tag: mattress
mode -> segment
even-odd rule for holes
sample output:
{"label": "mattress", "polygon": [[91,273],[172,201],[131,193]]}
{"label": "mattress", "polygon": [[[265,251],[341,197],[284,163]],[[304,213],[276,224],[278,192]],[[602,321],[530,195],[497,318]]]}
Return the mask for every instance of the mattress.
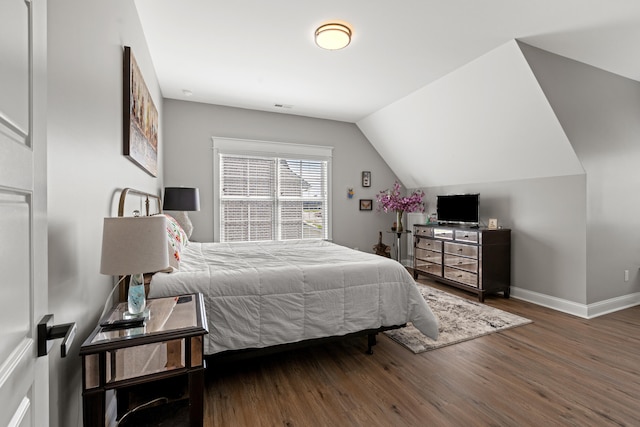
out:
{"label": "mattress", "polygon": [[179,270],[169,273],[157,273],[152,277],[149,298],[199,292],[203,294],[209,330],[204,343],[205,354],[215,354],[223,351],[266,347],[311,339],[342,335],[385,326],[399,325],[410,322],[424,334],[436,340],[438,333],[438,322],[420,293],[412,277],[402,265],[391,259],[355,250],[325,241],[300,240],[281,242],[204,243],[190,242],[183,250]]}

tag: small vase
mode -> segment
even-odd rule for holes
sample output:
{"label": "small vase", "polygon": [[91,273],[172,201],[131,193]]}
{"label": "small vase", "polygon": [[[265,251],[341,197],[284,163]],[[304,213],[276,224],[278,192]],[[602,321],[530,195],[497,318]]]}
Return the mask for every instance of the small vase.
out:
{"label": "small vase", "polygon": [[396,232],[399,233],[403,232],[403,225],[402,221],[403,211],[399,210],[397,211],[396,212]]}

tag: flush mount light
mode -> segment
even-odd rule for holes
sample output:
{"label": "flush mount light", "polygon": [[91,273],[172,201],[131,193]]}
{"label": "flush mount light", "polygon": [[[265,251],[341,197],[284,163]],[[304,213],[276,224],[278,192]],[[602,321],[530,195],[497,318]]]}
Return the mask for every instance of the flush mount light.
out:
{"label": "flush mount light", "polygon": [[339,50],[349,45],[351,40],[352,31],[348,26],[338,23],[328,23],[319,27],[315,32],[315,41],[318,46],[324,49],[331,50]]}

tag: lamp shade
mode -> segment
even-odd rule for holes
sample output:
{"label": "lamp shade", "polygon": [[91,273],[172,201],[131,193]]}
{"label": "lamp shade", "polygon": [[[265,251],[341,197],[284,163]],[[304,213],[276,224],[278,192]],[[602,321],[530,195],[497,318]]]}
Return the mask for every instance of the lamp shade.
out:
{"label": "lamp shade", "polygon": [[100,273],[111,275],[124,275],[145,273],[163,270],[169,267],[169,256],[167,234],[167,224],[165,215],[145,217],[120,217],[104,219],[101,265]]}
{"label": "lamp shade", "polygon": [[180,187],[165,187],[163,206],[163,210],[178,211],[200,211],[199,191],[198,188]]}

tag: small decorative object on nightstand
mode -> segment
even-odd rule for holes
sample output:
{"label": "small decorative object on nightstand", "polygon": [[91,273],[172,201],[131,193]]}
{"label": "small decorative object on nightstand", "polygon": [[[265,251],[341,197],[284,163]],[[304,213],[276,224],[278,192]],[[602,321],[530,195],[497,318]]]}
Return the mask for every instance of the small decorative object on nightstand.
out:
{"label": "small decorative object on nightstand", "polygon": [[[171,426],[188,417],[191,426],[203,426],[204,359],[203,336],[208,333],[202,293],[164,298],[149,299],[148,304],[153,315],[141,324],[130,324],[118,325],[128,308],[126,303],[120,303],[105,316],[79,349],[82,360],[82,372],[83,418],[85,426],[104,426],[106,405],[105,399],[107,390],[115,390],[117,401],[117,418],[120,426],[139,425],[140,418],[148,422],[159,411],[156,405],[145,406],[151,402],[165,402],[173,408],[168,414],[174,418],[160,420]],[[177,387],[185,390],[176,392]]]}

